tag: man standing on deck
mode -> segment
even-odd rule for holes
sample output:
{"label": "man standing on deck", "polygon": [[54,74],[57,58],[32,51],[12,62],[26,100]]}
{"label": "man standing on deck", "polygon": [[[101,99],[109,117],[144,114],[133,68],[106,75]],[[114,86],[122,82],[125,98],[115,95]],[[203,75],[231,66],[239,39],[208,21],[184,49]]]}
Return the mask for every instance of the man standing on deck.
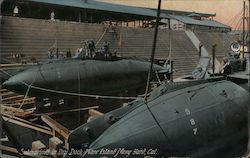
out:
{"label": "man standing on deck", "polygon": [[15,8],[13,10],[13,15],[14,17],[18,16],[19,10],[17,6],[15,6]]}
{"label": "man standing on deck", "polygon": [[222,62],[222,66],[220,72],[220,74],[221,72],[226,79],[228,75],[232,73],[231,70],[231,66],[229,60],[225,57],[224,57]]}

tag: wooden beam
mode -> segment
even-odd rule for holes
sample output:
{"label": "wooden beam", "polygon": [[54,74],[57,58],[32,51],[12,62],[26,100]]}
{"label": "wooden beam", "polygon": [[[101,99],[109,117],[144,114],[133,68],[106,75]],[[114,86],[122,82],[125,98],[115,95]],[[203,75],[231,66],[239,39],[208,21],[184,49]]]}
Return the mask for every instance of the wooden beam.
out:
{"label": "wooden beam", "polygon": [[47,134],[52,136],[53,135],[51,130],[49,130],[46,128],[42,128],[41,126],[31,123],[32,122],[27,123],[27,122],[14,119],[15,117],[14,118],[10,118],[3,116],[2,117],[4,121],[12,123],[23,127],[38,131],[39,132]]}
{"label": "wooden beam", "polygon": [[[34,65],[34,63],[25,63],[27,64],[19,63],[15,63],[11,64],[0,64],[0,68],[4,68],[15,67],[19,67],[30,66]],[[37,64],[35,64],[35,65],[36,65]]]}
{"label": "wooden beam", "polygon": [[53,129],[51,130],[54,130],[66,139],[68,139],[70,133],[69,130],[59,123],[57,122],[53,119],[47,115],[42,115],[41,117],[42,121],[43,121]]}
{"label": "wooden beam", "polygon": [[1,104],[1,106],[14,107],[18,107],[22,104],[20,103],[11,103],[9,104]]}
{"label": "wooden beam", "polygon": [[34,151],[45,150],[46,148],[46,146],[39,140],[35,140],[37,141],[33,141],[32,144],[32,149],[30,150]]}
{"label": "wooden beam", "polygon": [[9,101],[9,100],[14,101],[16,100],[24,97],[23,95],[16,95],[18,96],[13,96],[5,98],[2,99],[2,102]]}
{"label": "wooden beam", "polygon": [[24,123],[36,126],[42,128],[46,129],[50,131],[51,131],[51,127],[50,129],[49,127],[37,124],[35,124],[31,122],[21,118],[6,114],[1,114],[4,116],[8,118],[14,119],[18,121],[24,122]]}
{"label": "wooden beam", "polygon": [[0,93],[2,93],[8,91],[7,89],[0,89]]}
{"label": "wooden beam", "polygon": [[71,112],[84,111],[92,109],[97,109],[100,107],[98,106],[92,106],[92,107],[78,108],[76,109],[66,110],[54,112],[45,113],[35,114],[33,115],[35,116],[50,115],[60,114],[65,113]]}
{"label": "wooden beam", "polygon": [[47,115],[42,115],[41,117],[42,121],[43,121],[51,127],[53,132],[52,132],[54,137],[55,136],[56,136],[55,132],[56,132],[62,136],[64,137],[64,142],[66,150],[67,149],[69,149],[68,138],[69,138],[69,134],[70,134],[69,130],[62,125],[51,118]]}
{"label": "wooden beam", "polygon": [[9,152],[18,154],[18,152],[16,148],[5,146],[0,144],[0,150],[6,151]]}
{"label": "wooden beam", "polygon": [[93,116],[91,117],[95,118],[99,117],[103,115],[104,114],[96,110],[92,109],[91,108],[88,112],[90,116]]}
{"label": "wooden beam", "polygon": [[6,92],[1,93],[1,96],[4,97],[9,96],[15,94],[14,92],[8,91]]}
{"label": "wooden beam", "polygon": [[36,103],[32,101],[33,102],[27,102],[21,103],[23,102],[11,103],[7,103],[1,104],[2,106],[15,107],[20,107],[22,104],[22,107],[27,105],[34,104]]}
{"label": "wooden beam", "polygon": [[11,107],[2,105],[0,105],[1,109],[1,114],[7,113],[5,114],[11,114],[16,116],[23,117],[23,118],[28,116],[32,114],[34,112],[32,111],[24,111],[23,109]]}
{"label": "wooden beam", "polygon": [[31,97],[31,99],[29,96],[28,98],[18,99],[20,100],[15,100],[16,103],[20,103],[29,104],[35,103],[35,97]]}

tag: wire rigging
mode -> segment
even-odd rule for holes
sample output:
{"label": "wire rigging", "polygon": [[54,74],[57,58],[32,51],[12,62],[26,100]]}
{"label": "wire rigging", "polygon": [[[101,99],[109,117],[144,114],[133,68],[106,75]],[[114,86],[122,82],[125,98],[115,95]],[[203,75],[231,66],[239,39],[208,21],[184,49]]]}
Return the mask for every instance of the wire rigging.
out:
{"label": "wire rigging", "polygon": [[159,21],[160,17],[161,5],[161,0],[159,0],[158,3],[157,15],[156,19],[156,23],[154,35],[152,51],[151,55],[151,59],[150,68],[148,74],[147,83],[145,93],[144,99],[146,107],[150,114],[153,118],[157,125],[160,129],[166,139],[168,138],[166,134],[162,128],[160,124],[155,116],[151,110],[148,105],[147,98],[147,97],[149,90],[150,82],[152,74],[153,64],[155,53],[157,39],[158,31]]}

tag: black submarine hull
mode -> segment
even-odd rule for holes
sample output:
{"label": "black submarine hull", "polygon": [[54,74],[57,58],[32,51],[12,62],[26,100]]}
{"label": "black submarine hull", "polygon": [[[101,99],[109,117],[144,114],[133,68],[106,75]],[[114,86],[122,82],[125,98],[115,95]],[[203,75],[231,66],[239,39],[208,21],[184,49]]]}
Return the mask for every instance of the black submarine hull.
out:
{"label": "black submarine hull", "polygon": [[[130,157],[143,157],[144,155],[136,155],[135,149],[144,149],[157,151],[154,153],[144,153],[147,155],[155,157],[161,156],[168,157],[174,156],[181,157],[234,157],[243,156],[247,150],[248,140],[248,117],[249,93],[239,86],[229,81],[224,81],[209,82],[177,89],[169,92],[168,86],[163,85],[153,92],[147,103],[140,101],[137,105],[133,105],[132,109],[128,113],[126,109],[122,117],[118,114],[117,120],[105,127],[101,133],[95,132],[95,129],[100,130],[100,122],[108,124],[106,117],[112,113],[108,113],[103,117],[102,122],[100,119],[86,124],[80,127],[70,135],[69,140],[74,148],[81,147],[85,144],[89,144],[89,148],[95,150],[107,149],[110,150],[120,149],[131,150]],[[77,137],[79,141],[74,141]],[[121,157],[125,156],[117,154]]]}
{"label": "black submarine hull", "polygon": [[[147,77],[148,69],[151,63],[144,61],[132,59],[123,59],[115,61],[87,60],[83,60],[71,59],[69,60],[62,60],[51,62],[45,64],[39,65],[18,74],[10,78],[10,79],[3,83],[3,87],[9,90],[22,94],[28,94],[28,96],[34,96],[38,98],[54,98],[71,97],[78,96],[79,93],[89,95],[105,95],[118,94],[126,92],[132,89],[134,90],[145,86]],[[158,65],[154,65],[154,70],[159,71],[164,69],[163,67]]]}

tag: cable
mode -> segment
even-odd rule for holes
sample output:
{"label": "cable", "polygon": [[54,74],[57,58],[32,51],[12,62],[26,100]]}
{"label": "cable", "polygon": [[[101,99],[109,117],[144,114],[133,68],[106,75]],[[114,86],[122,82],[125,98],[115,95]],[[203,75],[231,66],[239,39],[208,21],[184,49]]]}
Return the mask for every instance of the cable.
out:
{"label": "cable", "polygon": [[[230,18],[232,19],[228,21],[229,26],[232,26],[238,18],[239,17],[242,17],[241,15],[243,14],[243,7],[238,13],[237,12],[233,18]],[[242,18],[239,18],[240,19]]]}
{"label": "cable", "polygon": [[151,110],[148,105],[147,99],[147,95],[149,90],[150,82],[152,74],[153,65],[155,53],[156,44],[158,32],[159,21],[160,17],[161,5],[161,0],[159,0],[158,3],[157,15],[156,19],[156,23],[154,37],[152,50],[151,57],[150,69],[149,69],[146,88],[144,99],[145,104],[150,114],[153,118],[157,125],[159,127],[166,139],[168,138],[166,134],[160,124],[155,116]]}
{"label": "cable", "polygon": [[101,36],[96,43],[95,46],[97,46],[104,36],[108,28],[107,26],[106,28]]}
{"label": "cable", "polygon": [[159,0],[157,14],[156,24],[155,29],[153,43],[152,51],[150,61],[151,61],[150,66],[149,73],[148,71],[147,83],[145,93],[145,98],[143,99],[147,100],[147,95],[149,91],[150,82],[152,74],[153,65],[155,53],[156,45],[157,38],[158,32],[159,21],[160,17],[161,1],[162,0]]}
{"label": "cable", "polygon": [[[80,77],[79,70],[78,73],[78,94],[80,94],[80,89],[81,91],[80,85],[81,87]],[[81,112],[79,109],[78,114],[78,126],[80,126],[81,118],[80,120],[81,116]],[[80,110],[80,106],[81,102],[80,104],[81,100],[80,96],[78,96],[78,107]]]}
{"label": "cable", "polygon": [[24,96],[24,97],[20,106],[19,105],[19,109],[21,109],[24,103],[24,101],[27,97],[31,86],[34,82],[34,79],[30,85],[29,85],[25,95]]}

